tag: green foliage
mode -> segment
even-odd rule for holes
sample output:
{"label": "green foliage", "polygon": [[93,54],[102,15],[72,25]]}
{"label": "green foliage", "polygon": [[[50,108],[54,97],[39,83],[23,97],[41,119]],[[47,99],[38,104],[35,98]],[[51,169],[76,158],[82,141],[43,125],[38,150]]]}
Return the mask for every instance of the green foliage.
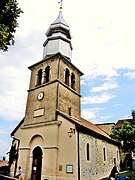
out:
{"label": "green foliage", "polygon": [[121,128],[117,129],[113,129],[110,135],[111,138],[117,141],[122,143],[122,149],[129,152],[133,151],[134,153],[135,149],[135,127],[128,122],[126,121],[125,120]]}
{"label": "green foliage", "polygon": [[10,45],[14,45],[14,34],[16,30],[16,27],[18,27],[17,18],[21,15],[19,14],[23,12],[22,11],[18,6],[17,0],[1,0],[0,5],[0,50],[6,51]]}

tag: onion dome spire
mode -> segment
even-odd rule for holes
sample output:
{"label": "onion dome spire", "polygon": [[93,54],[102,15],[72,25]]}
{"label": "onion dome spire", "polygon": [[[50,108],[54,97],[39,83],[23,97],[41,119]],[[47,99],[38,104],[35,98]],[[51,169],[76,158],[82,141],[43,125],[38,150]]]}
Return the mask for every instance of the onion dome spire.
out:
{"label": "onion dome spire", "polygon": [[59,52],[60,53],[70,59],[71,59],[72,54],[72,50],[71,37],[69,25],[66,22],[63,17],[62,10],[62,6],[61,4],[60,9],[58,16],[55,21],[51,24],[46,33],[47,39],[43,44],[44,48],[43,58],[45,58],[47,56],[53,55]]}

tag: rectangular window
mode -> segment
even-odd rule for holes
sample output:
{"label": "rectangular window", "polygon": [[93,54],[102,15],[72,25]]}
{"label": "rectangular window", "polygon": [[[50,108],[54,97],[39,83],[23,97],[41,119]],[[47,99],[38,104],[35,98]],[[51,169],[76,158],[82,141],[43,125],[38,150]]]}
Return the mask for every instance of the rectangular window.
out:
{"label": "rectangular window", "polygon": [[119,151],[117,149],[117,160],[119,160]]}
{"label": "rectangular window", "polygon": [[90,159],[89,148],[89,144],[88,142],[86,147],[87,155],[87,161],[91,160]]}
{"label": "rectangular window", "polygon": [[106,161],[106,149],[104,147],[103,150],[104,161]]}
{"label": "rectangular window", "polygon": [[71,107],[68,107],[68,113],[71,117]]}

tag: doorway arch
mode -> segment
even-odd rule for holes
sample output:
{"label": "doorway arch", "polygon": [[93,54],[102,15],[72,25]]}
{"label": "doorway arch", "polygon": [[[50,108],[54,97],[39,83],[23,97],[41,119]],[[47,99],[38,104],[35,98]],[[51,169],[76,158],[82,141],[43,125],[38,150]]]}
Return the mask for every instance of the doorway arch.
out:
{"label": "doorway arch", "polygon": [[32,167],[32,171],[31,180],[41,180],[41,175],[42,161],[42,149],[38,146],[34,148],[33,153],[33,158]]}

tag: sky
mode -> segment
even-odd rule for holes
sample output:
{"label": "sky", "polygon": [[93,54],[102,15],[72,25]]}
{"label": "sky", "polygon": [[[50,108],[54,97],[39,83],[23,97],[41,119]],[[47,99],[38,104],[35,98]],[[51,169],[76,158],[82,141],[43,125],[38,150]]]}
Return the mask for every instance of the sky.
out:
{"label": "sky", "polygon": [[[73,49],[71,62],[83,72],[84,74],[81,79],[81,116],[93,123],[105,123],[116,122],[120,119],[131,118],[131,110],[135,110],[135,27],[135,19],[134,0],[85,0],[81,1],[75,0],[63,0],[63,17],[70,27]],[[25,109],[27,98],[27,90],[29,89],[30,71],[27,67],[41,60],[43,56],[43,44],[46,39],[45,33],[53,21],[58,17],[59,9],[58,0],[18,0],[19,6],[24,12],[18,19],[19,26],[16,30],[15,37],[15,46],[9,47],[8,52],[0,52],[0,125],[0,142],[1,146],[0,151],[0,159],[9,151],[12,138],[11,139],[10,134],[25,115]]]}

